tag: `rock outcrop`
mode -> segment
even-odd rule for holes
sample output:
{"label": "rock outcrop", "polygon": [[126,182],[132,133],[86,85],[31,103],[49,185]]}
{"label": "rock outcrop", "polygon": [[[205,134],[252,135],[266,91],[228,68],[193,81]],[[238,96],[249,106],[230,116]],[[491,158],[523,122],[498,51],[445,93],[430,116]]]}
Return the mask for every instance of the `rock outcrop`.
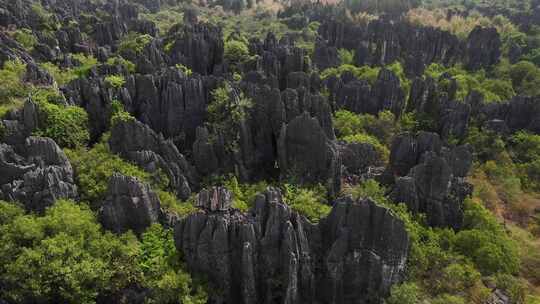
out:
{"label": "rock outcrop", "polygon": [[21,202],[29,210],[41,212],[53,204],[58,199],[76,199],[78,195],[77,188],[74,182],[73,171],[72,167],[64,153],[52,139],[39,137],[28,137],[20,155],[13,147],[6,144],[0,144],[0,172],[2,172],[0,179],[0,199]]}
{"label": "rock outcrop", "polygon": [[133,177],[129,177],[117,174],[113,174],[109,182],[106,198],[102,203],[98,213],[99,219],[103,227],[116,233],[123,233],[130,230],[138,234],[142,233],[152,224],[157,222],[162,215],[160,207],[160,202],[157,194],[153,192],[149,185],[140,181]]}
{"label": "rock outcrop", "polygon": [[466,60],[465,64],[468,69],[473,70],[477,70],[482,68],[486,68],[498,63],[502,53],[501,49],[502,43],[497,29],[492,27],[488,28],[477,26],[473,30],[468,36],[466,44]]}
{"label": "rock outcrop", "polygon": [[137,164],[148,172],[157,174],[159,170],[168,176],[169,181],[169,185],[181,199],[186,199],[190,196],[192,187],[198,185],[198,178],[196,172],[179,151],[172,141],[166,139],[161,135],[156,134],[150,127],[134,119],[120,120],[112,126],[109,144],[112,152],[119,154],[122,157]]}
{"label": "rock outcrop", "polygon": [[292,210],[283,202],[279,191],[271,188],[257,197],[252,208],[247,214],[228,208],[230,196],[225,189],[215,188],[199,196],[203,209],[179,221],[175,228],[175,241],[177,248],[184,256],[188,267],[192,272],[201,274],[208,278],[210,286],[221,292],[212,294],[210,302],[222,303],[380,303],[383,296],[387,295],[392,284],[400,281],[406,263],[409,241],[403,223],[392,215],[390,211],[370,201],[353,201],[350,197],[337,201],[331,213],[317,225],[312,224]]}
{"label": "rock outcrop", "polygon": [[278,150],[279,166],[282,177],[290,176],[297,179],[302,183],[321,183],[325,185],[331,194],[337,194],[340,188],[341,166],[341,161],[336,145],[327,137],[316,118],[312,118],[308,113],[304,113],[282,127],[278,143]]}
{"label": "rock outcrop", "polygon": [[395,203],[406,203],[410,211],[425,213],[429,224],[438,227],[450,227],[457,229],[461,228],[463,217],[463,203],[466,197],[472,195],[472,185],[468,184],[465,179],[472,165],[472,149],[468,146],[459,146],[451,149],[443,147],[438,135],[421,131],[416,138],[409,134],[400,135],[394,140],[391,151],[390,162],[387,174],[394,174],[390,196]]}

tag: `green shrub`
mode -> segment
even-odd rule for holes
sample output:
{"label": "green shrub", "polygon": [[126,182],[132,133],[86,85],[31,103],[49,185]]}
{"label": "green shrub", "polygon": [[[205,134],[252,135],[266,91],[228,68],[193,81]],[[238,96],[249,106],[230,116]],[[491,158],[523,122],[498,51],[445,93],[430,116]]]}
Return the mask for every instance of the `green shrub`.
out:
{"label": "green shrub", "polygon": [[154,224],[148,228],[141,238],[141,253],[138,259],[138,263],[144,275],[143,287],[149,288],[150,292],[149,299],[146,300],[150,303],[182,303],[203,304],[207,302],[207,297],[206,292],[201,285],[195,283],[189,274],[185,270],[179,254],[174,244],[173,231],[169,229],[164,229],[160,224]]}
{"label": "green shrub", "polygon": [[80,64],[74,68],[73,71],[78,78],[83,78],[87,76],[91,69],[95,67],[98,63],[97,59],[91,55],[77,54],[73,54],[72,57]]}
{"label": "green shrub", "polygon": [[10,61],[6,61],[0,72],[0,117],[4,116],[9,110],[16,108],[21,107],[23,103],[22,98],[26,97],[32,90],[32,86],[23,82],[23,77],[26,70],[26,64],[25,64],[19,60],[12,60]]}
{"label": "green shrub", "polygon": [[101,142],[96,144],[89,150],[83,147],[72,150],[65,150],[66,153],[74,169],[76,182],[79,187],[79,191],[82,200],[93,204],[93,208],[99,207],[98,203],[104,200],[109,180],[115,172],[123,175],[136,177],[143,181],[149,182],[152,180],[150,174],[144,171],[136,166],[125,161],[110,151],[106,142],[106,136]]}
{"label": "green shrub", "polygon": [[206,292],[202,285],[194,281],[186,271],[179,254],[174,245],[173,233],[157,224],[152,225],[141,237],[140,241],[131,233],[117,235],[103,231],[94,214],[87,206],[69,201],[57,201],[54,206],[48,208],[44,215],[25,214],[23,209],[15,204],[0,202],[0,259],[11,263],[0,263],[0,297],[14,303],[56,302],[69,303],[95,303],[99,295],[111,295],[131,286],[140,286],[148,290],[147,299],[148,303],[206,303]]}
{"label": "green shrub", "polygon": [[119,44],[118,49],[119,53],[129,52],[133,52],[137,55],[142,54],[146,46],[153,40],[152,36],[145,34],[140,34],[135,32],[131,32],[122,38]]}
{"label": "green shrub", "polygon": [[389,298],[385,300],[385,304],[415,304],[420,303],[421,297],[420,288],[414,283],[405,283],[393,286],[391,289],[391,294]]}
{"label": "green shrub", "polygon": [[111,233],[102,231],[92,212],[83,205],[78,205],[70,201],[57,201],[54,206],[48,208],[44,216],[25,215],[22,209],[6,203],[0,203],[0,218],[2,222],[0,226],[2,247],[0,251],[0,259],[11,263],[0,263],[0,283],[3,287],[0,291],[0,297],[14,303],[31,302],[94,303],[99,293],[116,292],[129,285],[132,280],[139,280],[140,274],[132,261],[138,256],[138,242],[132,234],[116,236]]}
{"label": "green shrub", "polygon": [[386,192],[386,188],[379,183],[373,179],[367,179],[367,180],[351,188],[348,192],[356,199],[362,199],[369,198],[381,205],[387,206],[391,203],[385,196]]}
{"label": "green shrub", "polygon": [[180,64],[176,64],[176,68],[180,70],[185,75],[188,77],[189,77],[193,74],[192,70],[185,66],[186,65]]}
{"label": "green shrub", "polygon": [[294,210],[303,215],[313,223],[316,223],[329,214],[332,208],[327,204],[326,195],[326,191],[324,187],[320,185],[313,188],[304,188],[289,184],[283,184],[282,187],[285,202]]}
{"label": "green shrub", "polygon": [[347,64],[343,64],[336,68],[329,68],[321,72],[321,78],[325,79],[331,76],[335,76],[338,77],[345,72],[349,72],[353,74],[356,78],[368,81],[372,86],[376,82],[380,69],[379,67],[373,67],[367,66],[357,67],[353,65]]}
{"label": "green shrub", "polygon": [[431,301],[432,304],[464,304],[467,302],[462,297],[454,295],[445,294],[440,296],[439,296]]}
{"label": "green shrub", "polygon": [[67,84],[78,77],[78,76],[73,69],[67,69],[63,70],[61,69],[57,66],[52,63],[48,62],[44,62],[46,63],[41,63],[40,66],[41,67],[47,71],[53,77],[57,83],[57,84],[61,86]]}
{"label": "green shrub", "polygon": [[36,44],[37,44],[37,40],[33,33],[30,29],[22,28],[24,29],[19,29],[15,31],[11,34],[14,39],[20,44],[21,44],[26,51],[31,51]]}
{"label": "green shrub", "polygon": [[466,206],[465,216],[464,221],[465,225],[465,229],[456,234],[454,244],[457,251],[465,256],[470,257],[477,267],[480,272],[487,275],[498,273],[515,274],[519,269],[519,256],[517,250],[517,245],[511,240],[497,223],[493,215],[481,205],[468,200]]}
{"label": "green shrub", "polygon": [[235,63],[241,63],[249,59],[249,50],[247,45],[245,42],[238,40],[230,40],[225,42],[224,49],[224,58],[230,62]]}
{"label": "green shrub", "polygon": [[233,196],[233,207],[238,209],[246,213],[253,205],[256,195],[266,190],[268,184],[262,181],[258,183],[254,184],[240,184],[235,176],[232,176],[223,183],[226,188],[232,192]]}
{"label": "green shrub", "polygon": [[106,84],[110,87],[115,88],[121,88],[125,83],[125,78],[121,75],[107,75],[104,80]]}
{"label": "green shrub", "polygon": [[124,57],[119,56],[109,57],[106,63],[107,64],[112,66],[119,65],[123,66],[129,73],[134,73],[136,69],[136,65],[130,61],[123,58]]}
{"label": "green shrub", "polygon": [[158,195],[161,203],[161,207],[170,212],[175,213],[181,217],[183,217],[193,213],[197,210],[193,203],[193,198],[185,202],[181,202],[175,195],[169,192],[162,190],[157,190]]}
{"label": "green shrub", "polygon": [[339,49],[338,52],[339,57],[341,65],[353,65],[355,64],[354,60],[354,56],[355,54],[353,50],[341,49]]}
{"label": "green shrub", "polygon": [[41,96],[33,96],[39,108],[39,129],[35,131],[35,135],[40,136],[49,137],[53,139],[59,146],[72,148],[85,145],[89,142],[88,120],[88,116],[85,110],[77,106],[67,106],[55,104],[48,101],[48,98],[58,98],[55,92],[51,93],[45,93]]}

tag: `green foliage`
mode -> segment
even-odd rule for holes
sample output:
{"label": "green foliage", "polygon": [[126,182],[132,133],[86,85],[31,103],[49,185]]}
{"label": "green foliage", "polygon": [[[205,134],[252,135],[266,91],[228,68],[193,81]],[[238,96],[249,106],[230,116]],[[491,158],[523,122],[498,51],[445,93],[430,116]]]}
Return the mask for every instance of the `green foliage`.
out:
{"label": "green foliage", "polygon": [[142,13],[138,15],[143,18],[153,22],[157,27],[161,36],[163,36],[168,33],[171,28],[177,24],[181,23],[183,17],[183,13],[180,7],[171,8],[163,9],[156,13]]}
{"label": "green foliage", "polygon": [[44,69],[54,78],[58,85],[62,86],[63,85],[67,84],[78,77],[78,76],[74,71],[73,69],[65,69],[63,70],[54,64],[49,62],[45,62],[40,64],[40,67]]}
{"label": "green foliage", "polygon": [[[74,150],[67,150],[65,151],[75,171],[75,176],[76,182],[79,187],[79,192],[83,201],[90,202],[95,205],[104,199],[109,180],[115,172],[123,175],[136,177],[143,181],[150,182],[151,178],[150,174],[137,167],[125,161],[110,151],[104,137],[103,141],[94,145],[94,147],[88,150],[84,147],[80,147]],[[96,208],[100,206],[92,206]]]}
{"label": "green foliage", "polygon": [[0,71],[0,79],[2,80],[0,83],[0,105],[1,105],[14,98],[26,97],[29,92],[30,86],[23,82],[23,77],[25,73],[26,69],[26,64],[18,60],[5,61],[3,68]]}
{"label": "green foliage", "polygon": [[50,102],[60,97],[57,92],[46,90],[42,90],[31,97],[38,104],[39,129],[34,132],[37,136],[51,137],[59,146],[72,148],[85,145],[89,142],[88,120],[88,116],[86,112],[83,108],[76,106],[67,106]]}
{"label": "green foliage", "polygon": [[517,250],[517,244],[511,240],[490,212],[481,205],[468,200],[466,203],[466,208],[464,216],[464,227],[465,229],[456,234],[455,243],[456,251],[471,258],[481,273],[489,275],[497,273],[514,274],[519,270],[519,256]]}
{"label": "green foliage", "polygon": [[173,212],[182,217],[186,216],[193,213],[197,210],[193,203],[193,198],[185,202],[181,202],[175,195],[169,192],[162,190],[157,190],[158,195],[161,203],[161,207],[170,212]]}
{"label": "green foliage", "polygon": [[349,72],[353,74],[356,78],[368,81],[372,86],[377,79],[380,69],[379,67],[373,67],[367,66],[357,67],[353,65],[347,64],[343,64],[336,68],[329,68],[321,72],[321,78],[325,79],[332,76],[336,76],[338,77],[345,72]]}
{"label": "green foliage", "polygon": [[420,303],[420,299],[421,297],[420,292],[420,288],[414,283],[405,283],[393,286],[391,290],[391,294],[389,298],[385,300],[384,304],[415,304]]}
{"label": "green foliage", "polygon": [[93,214],[88,208],[69,201],[59,201],[47,210],[44,216],[25,215],[22,209],[11,204],[0,202],[0,236],[2,245],[0,249],[0,259],[11,263],[0,263],[0,285],[4,286],[0,292],[0,297],[14,303],[45,302],[84,303],[94,303],[98,294],[118,291],[140,277],[136,267],[131,263],[138,254],[138,242],[131,233],[117,237],[110,233],[102,231]]}
{"label": "green foliage", "polygon": [[136,69],[136,65],[132,62],[123,58],[124,57],[119,56],[109,57],[106,63],[107,64],[113,66],[119,65],[124,66],[125,69],[130,73],[134,73]]}
{"label": "green foliage", "polygon": [[386,206],[390,205],[390,201],[385,197],[387,189],[379,183],[373,179],[367,179],[367,180],[355,186],[348,191],[355,199],[360,199],[369,198],[381,205]]}
{"label": "green foliage", "polygon": [[[481,70],[476,72],[469,72],[465,70],[460,66],[455,66],[448,68],[439,64],[433,63],[425,70],[425,75],[437,80],[445,73],[449,74],[457,83],[457,87],[456,100],[464,100],[467,95],[472,91],[476,91],[482,94],[487,102],[499,102],[507,100],[513,97],[516,93],[512,84],[509,80],[503,78],[501,79],[487,78],[485,71]],[[440,80],[439,84],[445,87],[447,80]]]}
{"label": "green foliage", "polygon": [[21,44],[26,51],[31,51],[36,44],[37,44],[37,40],[33,33],[30,29],[22,28],[24,29],[18,29],[11,33],[11,36],[20,44]]}
{"label": "green foliage", "polygon": [[77,303],[95,303],[98,295],[109,295],[134,285],[149,289],[147,303],[206,303],[206,293],[202,285],[194,281],[187,272],[174,245],[172,231],[155,224],[142,234],[140,243],[131,232],[118,236],[103,231],[94,214],[88,207],[69,201],[57,201],[53,207],[48,208],[43,216],[25,214],[23,209],[15,204],[0,202],[0,239],[2,243],[0,254],[1,261],[12,261],[0,264],[0,283],[3,287],[0,291],[0,297],[14,303],[46,302]]}
{"label": "green foliage", "polygon": [[256,195],[266,190],[268,184],[262,181],[258,183],[252,184],[239,183],[235,176],[230,176],[223,184],[226,188],[232,192],[233,196],[233,207],[238,209],[246,213],[253,205]]}
{"label": "green foliage", "polygon": [[374,146],[380,154],[382,159],[386,160],[389,155],[388,145],[390,145],[392,138],[398,131],[399,127],[395,120],[395,116],[390,111],[382,111],[376,116],[368,114],[363,114],[359,115],[345,110],[338,110],[334,117],[334,126],[337,132],[338,138],[349,142],[368,143]]}
{"label": "green foliage", "polygon": [[91,69],[95,67],[98,63],[97,59],[91,55],[77,54],[73,54],[72,57],[74,59],[78,62],[78,65],[74,68],[73,73],[79,78],[83,78],[87,76]]}
{"label": "green foliage", "polygon": [[321,185],[311,188],[305,188],[290,184],[284,184],[281,186],[284,197],[284,201],[294,210],[303,215],[313,223],[316,223],[329,214],[332,208],[327,204],[326,195],[326,189]]}
{"label": "green foliage", "polygon": [[104,80],[106,84],[110,87],[115,88],[121,88],[125,83],[125,78],[121,75],[107,75]]}
{"label": "green foliage", "polygon": [[163,228],[160,224],[154,224],[148,228],[141,238],[141,254],[138,259],[138,263],[144,275],[143,285],[151,290],[148,303],[181,303],[204,304],[207,300],[206,292],[201,286],[194,283],[191,277],[185,270],[178,252],[175,247],[172,230]]}
{"label": "green foliage", "polygon": [[404,69],[402,65],[399,61],[397,61],[385,67],[391,71],[398,77],[400,81],[400,85],[403,90],[405,94],[405,96],[409,96],[409,94],[411,86],[411,82],[407,76],[405,74]]}
{"label": "green foliage", "polygon": [[515,91],[521,95],[532,96],[536,96],[540,95],[540,68],[536,66],[531,62],[527,61],[521,61],[513,65],[503,61],[497,68],[496,71],[497,76],[511,82]]}
{"label": "green foliage", "polygon": [[522,131],[513,135],[510,141],[510,147],[513,159],[520,173],[519,177],[525,189],[537,191],[540,191],[540,135],[533,134]]}
{"label": "green foliage", "polygon": [[353,50],[341,49],[339,49],[338,52],[339,58],[342,65],[354,65],[354,55],[355,55]]}
{"label": "green foliage", "polygon": [[249,50],[247,45],[244,41],[236,40],[230,40],[225,42],[224,49],[224,58],[232,63],[241,63],[246,61],[249,57]]}
{"label": "green foliage", "polygon": [[140,34],[135,32],[131,32],[122,38],[118,46],[118,51],[121,53],[128,53],[133,52],[137,55],[141,54],[146,46],[153,40],[152,36],[145,34]]}
{"label": "green foliage", "polygon": [[176,68],[182,71],[182,73],[189,77],[193,74],[192,70],[184,65],[182,64],[176,64]]}
{"label": "green foliage", "polygon": [[227,140],[227,144],[226,148],[233,151],[239,148],[237,146],[239,138],[238,126],[247,116],[251,107],[253,106],[251,99],[247,97],[241,92],[235,91],[228,82],[224,82],[222,85],[211,92],[212,101],[207,108],[209,126],[215,131],[224,135]]}

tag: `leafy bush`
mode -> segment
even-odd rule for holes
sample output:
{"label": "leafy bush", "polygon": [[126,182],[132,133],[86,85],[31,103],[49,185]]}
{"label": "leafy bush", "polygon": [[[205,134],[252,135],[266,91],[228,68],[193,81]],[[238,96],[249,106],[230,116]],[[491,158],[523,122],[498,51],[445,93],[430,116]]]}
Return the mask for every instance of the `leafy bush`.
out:
{"label": "leafy bush", "polygon": [[[437,80],[444,74],[449,74],[457,83],[457,87],[456,100],[463,100],[468,96],[471,91],[476,91],[482,94],[487,102],[501,102],[509,99],[516,95],[515,88],[509,80],[504,78],[498,79],[488,78],[483,70],[475,72],[469,72],[465,70],[460,66],[455,66],[447,68],[439,64],[433,63],[425,70],[425,75]],[[440,84],[444,87],[444,79]]]}
{"label": "leafy bush", "polygon": [[99,207],[96,204],[103,200],[105,196],[109,180],[115,172],[123,175],[136,177],[143,181],[150,182],[151,178],[150,174],[137,167],[125,161],[110,151],[106,142],[106,136],[102,141],[89,150],[83,147],[79,147],[74,150],[67,150],[65,151],[75,171],[75,177],[82,200],[93,204],[93,207]]}
{"label": "leafy bush", "polygon": [[380,69],[379,67],[373,67],[367,66],[357,67],[353,65],[347,64],[343,64],[336,68],[328,68],[321,72],[321,78],[324,79],[334,76],[338,77],[345,72],[349,72],[353,74],[356,78],[368,81],[372,86],[377,79]]}
{"label": "leafy bush", "polygon": [[224,49],[224,58],[230,62],[235,63],[241,63],[245,61],[249,58],[249,50],[247,45],[245,42],[238,40],[230,40],[225,42]]}
{"label": "leafy bush", "polygon": [[395,117],[390,111],[383,111],[379,113],[378,117],[368,114],[359,115],[345,110],[338,110],[334,117],[334,125],[339,139],[349,142],[366,143],[373,145],[383,159],[388,159],[389,155],[389,151],[387,147],[391,142],[392,137],[397,133],[398,127],[397,123],[395,121]]}
{"label": "leafy bush", "polygon": [[491,213],[482,206],[469,200],[467,203],[464,220],[464,230],[457,233],[454,241],[455,245],[456,251],[471,258],[481,273],[488,275],[498,273],[515,274],[519,269],[519,257],[516,245],[505,233]]}
{"label": "leafy bush", "polygon": [[21,44],[26,51],[31,51],[36,44],[37,44],[37,40],[36,38],[30,29],[22,28],[24,29],[20,29],[16,30],[12,33],[11,34],[14,39],[20,44]]}
{"label": "leafy bush", "polygon": [[0,202],[0,239],[2,243],[0,250],[0,258],[11,263],[0,263],[0,284],[4,287],[0,291],[0,297],[14,303],[47,302],[78,303],[95,303],[98,296],[111,295],[127,287],[140,286],[148,290],[148,303],[206,303],[206,292],[202,285],[195,282],[185,270],[174,243],[171,230],[166,230],[156,223],[142,235],[140,243],[132,233],[117,236],[109,232],[104,232],[90,209],[83,204],[79,204],[69,201],[57,201],[54,206],[48,208],[43,216],[24,214],[24,210],[15,204]]}
{"label": "leafy bush", "polygon": [[23,82],[23,77],[26,71],[26,64],[18,60],[5,61],[3,68],[0,71],[0,79],[3,79],[0,83],[0,105],[9,103],[12,99],[24,97],[28,94],[31,87],[27,84]]}
{"label": "leafy bush", "polygon": [[88,116],[85,110],[77,106],[68,106],[60,105],[49,102],[50,98],[58,98],[57,92],[42,91],[38,95],[34,95],[34,101],[38,104],[39,112],[39,129],[35,131],[35,135],[53,138],[59,146],[72,148],[85,145],[89,142],[88,120]]}
{"label": "leafy bush", "polygon": [[404,283],[402,284],[393,286],[391,290],[391,294],[389,298],[385,300],[385,304],[415,304],[420,303],[421,296],[420,293],[420,288],[414,283]]}
{"label": "leafy bush", "polygon": [[181,202],[175,195],[169,192],[162,190],[157,190],[158,195],[161,203],[161,207],[170,212],[175,213],[181,217],[189,215],[197,210],[193,203],[193,198],[185,202]]}
{"label": "leafy bush", "polygon": [[74,54],[73,53],[72,58],[76,60],[78,64],[74,69],[73,71],[78,78],[83,78],[87,76],[91,69],[95,67],[98,63],[97,59],[91,55],[78,54]]}
{"label": "leafy bush", "polygon": [[54,78],[58,85],[62,86],[63,85],[67,84],[78,77],[78,76],[73,69],[65,69],[63,70],[54,64],[49,62],[45,62],[40,64],[40,67],[44,69]]}
{"label": "leafy bush", "polygon": [[224,186],[233,193],[233,207],[245,212],[247,212],[253,205],[256,195],[266,190],[268,184],[264,182],[260,182],[255,184],[240,184],[235,176],[232,176],[224,182]]}
{"label": "leafy bush", "polygon": [[135,32],[131,32],[122,38],[118,46],[118,50],[120,53],[129,52],[133,52],[137,55],[141,54],[146,46],[153,40],[152,36],[145,34],[140,34]]}
{"label": "leafy bush", "polygon": [[201,285],[195,283],[189,274],[185,271],[179,254],[174,244],[173,233],[171,229],[164,229],[160,224],[154,224],[148,228],[141,238],[141,253],[138,259],[138,263],[144,275],[143,286],[150,289],[149,303],[181,303],[204,304],[207,300],[206,292]]}
{"label": "leafy bush", "polygon": [[317,223],[331,212],[331,207],[327,204],[326,195],[326,191],[324,187],[319,185],[319,186],[312,188],[304,188],[289,184],[283,184],[281,188],[283,192],[285,202],[294,210],[303,215],[313,223]]}
{"label": "leafy bush", "polygon": [[120,88],[125,84],[125,80],[123,76],[121,75],[107,75],[104,80],[106,84],[110,87],[115,88]]}
{"label": "leafy bush", "polygon": [[353,50],[341,49],[339,49],[338,52],[339,58],[342,65],[353,65],[355,64],[354,59],[354,55],[355,55]]}
{"label": "leafy bush", "polygon": [[0,259],[11,263],[0,263],[0,284],[4,287],[0,291],[0,297],[12,302],[37,302],[94,303],[98,294],[118,291],[140,276],[132,262],[138,253],[138,244],[136,239],[131,233],[117,237],[110,233],[102,231],[92,212],[83,205],[78,205],[70,201],[59,201],[52,207],[48,208],[44,216],[25,215],[22,209],[11,204],[0,202],[0,238],[3,245],[0,251]]}
{"label": "leafy bush", "polygon": [[356,199],[363,198],[369,198],[373,200],[379,204],[387,206],[390,204],[389,200],[385,197],[386,191],[385,187],[373,179],[367,179],[367,180],[355,186],[347,191],[350,194]]}
{"label": "leafy bush", "polygon": [[176,68],[180,70],[184,74],[189,77],[190,76],[193,74],[192,70],[184,65],[182,64],[176,64]]}
{"label": "leafy bush", "polygon": [[106,64],[113,66],[118,65],[120,65],[124,67],[128,72],[133,73],[134,73],[136,69],[136,65],[132,62],[123,58],[124,57],[119,56],[116,56],[108,58]]}

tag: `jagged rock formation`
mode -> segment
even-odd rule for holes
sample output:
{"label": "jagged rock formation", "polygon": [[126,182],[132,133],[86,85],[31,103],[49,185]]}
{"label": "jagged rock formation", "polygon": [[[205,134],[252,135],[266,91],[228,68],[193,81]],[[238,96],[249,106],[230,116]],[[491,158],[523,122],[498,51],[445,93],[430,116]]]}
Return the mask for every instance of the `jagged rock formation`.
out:
{"label": "jagged rock formation", "polygon": [[279,166],[282,176],[291,176],[298,179],[302,183],[313,183],[322,182],[332,194],[338,193],[340,188],[341,168],[341,162],[336,145],[328,139],[316,118],[310,117],[308,113],[304,113],[282,127],[278,143],[278,148]]}
{"label": "jagged rock formation", "polygon": [[211,74],[219,71],[220,66],[223,62],[223,58],[224,46],[222,36],[221,28],[206,24],[197,23],[174,28],[170,31],[175,33],[174,43],[170,51],[171,64],[183,64],[190,67],[195,72],[204,75]]}
{"label": "jagged rock formation", "polygon": [[77,188],[74,182],[72,167],[64,153],[51,138],[28,137],[20,153],[16,152],[15,148],[6,144],[0,144],[0,184],[0,199],[10,201],[17,201],[23,203],[26,209],[34,211],[44,211],[46,207],[50,206],[58,199],[74,199],[78,197]]}
{"label": "jagged rock formation", "polygon": [[471,70],[477,70],[481,68],[486,68],[498,63],[501,56],[501,51],[502,43],[499,34],[495,28],[485,28],[478,26],[468,35],[466,46],[466,52],[467,56],[465,62],[467,68]]}
{"label": "jagged rock formation", "polygon": [[345,74],[338,78],[334,77],[329,78],[325,82],[330,92],[330,96],[337,108],[344,109],[355,113],[362,114],[366,113],[375,115],[381,111],[388,110],[398,117],[400,116],[404,109],[405,105],[405,93],[401,87],[399,78],[391,71],[387,69],[381,69],[374,85],[370,86],[368,82],[363,80],[358,80],[352,75]]}
{"label": "jagged rock formation", "polygon": [[540,133],[540,97],[520,97],[518,96],[507,102],[501,103],[494,103],[483,105],[480,111],[487,121],[498,119],[503,125],[498,126],[502,130],[508,130],[512,133],[521,130],[526,130],[538,134]]}
{"label": "jagged rock formation", "polygon": [[212,295],[212,302],[221,303],[380,303],[383,295],[387,294],[391,285],[399,281],[405,266],[409,243],[403,223],[397,219],[387,210],[370,201],[353,201],[350,197],[337,201],[330,215],[315,226],[285,205],[279,192],[271,188],[257,196],[253,207],[246,215],[230,208],[230,196],[225,189],[215,188],[198,196],[203,209],[179,221],[175,228],[175,242],[178,249],[183,255],[189,268],[194,272],[204,274],[213,288],[220,291]]}
{"label": "jagged rock formation", "polygon": [[347,176],[355,175],[360,176],[368,172],[371,168],[378,167],[383,165],[382,157],[373,145],[366,143],[347,143],[341,142],[337,145],[343,168],[342,175]]}
{"label": "jagged rock formation", "polygon": [[112,126],[109,144],[112,152],[116,153],[126,159],[135,163],[149,172],[156,173],[160,170],[168,176],[170,186],[180,198],[185,200],[190,197],[192,187],[198,184],[198,178],[195,171],[173,143],[169,140],[165,140],[162,135],[158,135],[146,125],[134,119],[119,121]]}
{"label": "jagged rock formation", "polygon": [[468,146],[460,146],[450,149],[443,147],[438,135],[433,133],[420,132],[417,137],[407,134],[398,136],[394,141],[392,146],[389,166],[387,170],[394,175],[392,189],[390,195],[393,201],[406,203],[410,211],[425,213],[431,226],[460,228],[463,218],[462,208],[464,199],[472,194],[472,185],[468,184],[465,179],[472,165],[472,149]]}
{"label": "jagged rock formation", "polygon": [[142,233],[152,224],[158,222],[162,215],[160,207],[160,202],[157,194],[153,192],[149,185],[141,182],[135,178],[114,174],[111,178],[109,182],[106,198],[102,203],[98,213],[99,219],[104,228],[108,229],[116,233],[122,233],[131,230],[138,234]]}

